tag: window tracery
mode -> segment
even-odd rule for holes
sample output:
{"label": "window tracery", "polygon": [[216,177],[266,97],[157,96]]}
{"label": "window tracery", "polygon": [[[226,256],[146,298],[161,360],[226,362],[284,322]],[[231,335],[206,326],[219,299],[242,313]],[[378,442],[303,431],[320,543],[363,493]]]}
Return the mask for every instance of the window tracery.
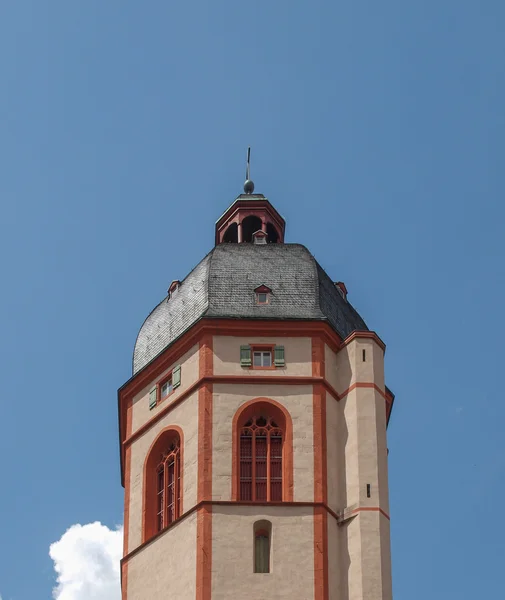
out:
{"label": "window tracery", "polygon": [[240,430],[240,479],[239,494],[240,500],[251,501],[282,501],[282,476],[283,430],[272,417],[260,415],[249,418]]}
{"label": "window tracery", "polygon": [[156,530],[160,531],[175,520],[180,516],[180,443],[178,438],[171,443],[169,447],[161,456],[156,471],[157,490],[156,494],[157,502],[156,525]]}

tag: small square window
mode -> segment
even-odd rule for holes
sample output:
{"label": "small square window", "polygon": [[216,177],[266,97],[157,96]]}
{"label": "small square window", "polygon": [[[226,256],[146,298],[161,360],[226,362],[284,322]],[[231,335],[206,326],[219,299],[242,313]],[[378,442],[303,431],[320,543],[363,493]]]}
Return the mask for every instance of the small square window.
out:
{"label": "small square window", "polygon": [[257,292],[257,303],[260,304],[267,304],[268,302],[268,294],[263,292],[259,292],[258,294]]}
{"label": "small square window", "polygon": [[172,378],[171,378],[167,380],[161,385],[160,392],[161,399],[162,399],[169,395],[173,390]]}
{"label": "small square window", "polygon": [[271,351],[253,351],[253,367],[272,367],[272,355]]}

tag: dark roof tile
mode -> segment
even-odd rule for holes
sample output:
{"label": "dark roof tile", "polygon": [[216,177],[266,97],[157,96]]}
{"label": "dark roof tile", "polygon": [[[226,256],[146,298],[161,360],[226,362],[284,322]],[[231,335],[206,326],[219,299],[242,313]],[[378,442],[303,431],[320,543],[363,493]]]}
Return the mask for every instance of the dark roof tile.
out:
{"label": "dark roof tile", "polygon": [[[182,281],[176,294],[170,299],[166,298],[152,311],[142,326],[136,342],[133,360],[133,374],[138,372],[203,316],[217,318],[327,320],[343,339],[356,329],[367,329],[364,322],[355,310],[341,295],[328,276],[305,247],[298,244],[221,244],[214,248],[192,272]],[[271,301],[265,305],[256,305],[254,289],[263,284],[272,289]]]}

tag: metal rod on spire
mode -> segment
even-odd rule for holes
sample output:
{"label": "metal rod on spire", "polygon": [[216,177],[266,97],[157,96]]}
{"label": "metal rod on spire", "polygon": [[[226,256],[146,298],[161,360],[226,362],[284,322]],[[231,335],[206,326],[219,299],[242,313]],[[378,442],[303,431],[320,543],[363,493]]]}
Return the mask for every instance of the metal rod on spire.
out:
{"label": "metal rod on spire", "polygon": [[254,184],[250,178],[250,153],[251,149],[249,146],[247,152],[246,175],[246,180],[244,184],[244,192],[247,194],[252,194],[254,190]]}

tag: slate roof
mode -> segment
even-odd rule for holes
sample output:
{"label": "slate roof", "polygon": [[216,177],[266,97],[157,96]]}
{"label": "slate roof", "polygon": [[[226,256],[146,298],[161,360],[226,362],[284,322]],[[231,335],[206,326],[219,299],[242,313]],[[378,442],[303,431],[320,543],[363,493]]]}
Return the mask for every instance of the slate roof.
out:
{"label": "slate roof", "polygon": [[[298,244],[236,244],[230,243],[217,245],[181,283],[177,292],[170,298],[166,297],[149,315],[140,329],[135,346],[133,360],[133,374],[137,373],[202,317],[287,320],[326,320],[343,339],[355,330],[366,330],[367,326],[351,304],[343,298],[329,277],[306,248]],[[270,304],[257,306],[254,289],[263,284],[272,289]]]}

